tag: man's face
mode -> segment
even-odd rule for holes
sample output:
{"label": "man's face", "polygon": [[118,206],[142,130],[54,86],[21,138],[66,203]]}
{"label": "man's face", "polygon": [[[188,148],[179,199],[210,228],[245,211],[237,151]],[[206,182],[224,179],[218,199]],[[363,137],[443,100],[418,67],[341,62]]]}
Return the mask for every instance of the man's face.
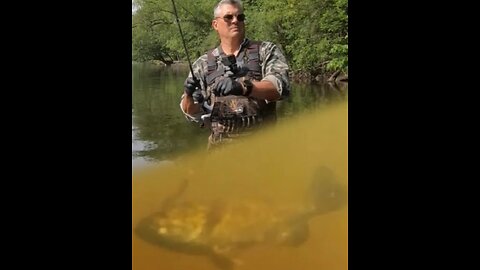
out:
{"label": "man's face", "polygon": [[[217,18],[212,21],[212,27],[219,33],[220,39],[227,38],[238,38],[243,39],[244,37],[245,27],[244,22],[242,19],[243,14],[237,7],[233,5],[227,4],[220,6],[220,12]],[[240,21],[238,17],[238,16],[240,16]]]}

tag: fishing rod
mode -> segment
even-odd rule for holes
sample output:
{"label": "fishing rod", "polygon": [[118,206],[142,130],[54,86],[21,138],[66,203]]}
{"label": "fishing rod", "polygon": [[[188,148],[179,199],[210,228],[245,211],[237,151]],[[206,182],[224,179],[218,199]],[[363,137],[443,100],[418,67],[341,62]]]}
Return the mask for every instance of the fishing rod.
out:
{"label": "fishing rod", "polygon": [[181,37],[182,41],[185,51],[191,74],[192,74],[193,79],[197,81],[196,77],[194,75],[192,65],[190,60],[189,55],[185,42],[182,30],[180,24],[176,8],[174,0],[172,0],[173,8],[174,8],[174,12]]}

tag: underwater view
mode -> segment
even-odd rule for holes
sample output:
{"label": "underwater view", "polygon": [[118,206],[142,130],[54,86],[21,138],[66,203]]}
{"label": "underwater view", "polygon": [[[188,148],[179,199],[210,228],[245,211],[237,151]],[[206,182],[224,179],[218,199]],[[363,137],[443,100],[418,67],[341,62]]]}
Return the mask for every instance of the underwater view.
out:
{"label": "underwater view", "polygon": [[132,171],[132,270],[231,270],[235,269],[310,270],[348,270],[348,102],[344,100],[323,106],[314,106],[283,118],[278,124],[215,151],[208,152],[202,146],[204,137],[194,142],[195,148],[180,154],[167,156],[155,165]]}

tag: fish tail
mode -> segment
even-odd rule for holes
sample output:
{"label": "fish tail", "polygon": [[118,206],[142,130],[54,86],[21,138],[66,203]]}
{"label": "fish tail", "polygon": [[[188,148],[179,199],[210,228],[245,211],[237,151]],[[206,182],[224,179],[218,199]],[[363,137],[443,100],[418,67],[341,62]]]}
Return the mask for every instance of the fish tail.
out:
{"label": "fish tail", "polygon": [[332,170],[325,166],[321,166],[316,169],[310,186],[308,191],[312,202],[312,209],[311,214],[314,215],[322,214],[337,210],[343,207],[347,202],[347,188],[342,185],[338,180]]}

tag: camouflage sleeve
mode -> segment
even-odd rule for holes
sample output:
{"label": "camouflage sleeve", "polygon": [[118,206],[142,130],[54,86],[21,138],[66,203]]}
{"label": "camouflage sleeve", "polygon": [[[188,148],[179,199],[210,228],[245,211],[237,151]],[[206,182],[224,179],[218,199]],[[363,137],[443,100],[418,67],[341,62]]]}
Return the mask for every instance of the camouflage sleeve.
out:
{"label": "camouflage sleeve", "polygon": [[[207,62],[207,55],[205,54],[199,58],[192,64],[192,68],[194,73],[194,75],[200,82],[200,83],[202,90],[206,90],[206,84]],[[184,111],[182,107],[180,101],[180,108],[187,120],[195,122],[199,122],[201,118],[202,115],[206,113],[205,111],[202,111],[196,114],[192,115],[189,114]],[[188,77],[191,79],[192,75],[190,71]],[[182,101],[184,97],[184,95],[182,94],[181,98]],[[183,93],[183,86],[182,84],[182,92]]]}
{"label": "camouflage sleeve", "polygon": [[290,92],[290,85],[288,71],[289,69],[287,61],[283,53],[280,48],[273,43],[269,42],[262,42],[260,49],[260,60],[262,67],[262,74],[263,80],[267,80],[273,83],[282,97],[288,96]]}

